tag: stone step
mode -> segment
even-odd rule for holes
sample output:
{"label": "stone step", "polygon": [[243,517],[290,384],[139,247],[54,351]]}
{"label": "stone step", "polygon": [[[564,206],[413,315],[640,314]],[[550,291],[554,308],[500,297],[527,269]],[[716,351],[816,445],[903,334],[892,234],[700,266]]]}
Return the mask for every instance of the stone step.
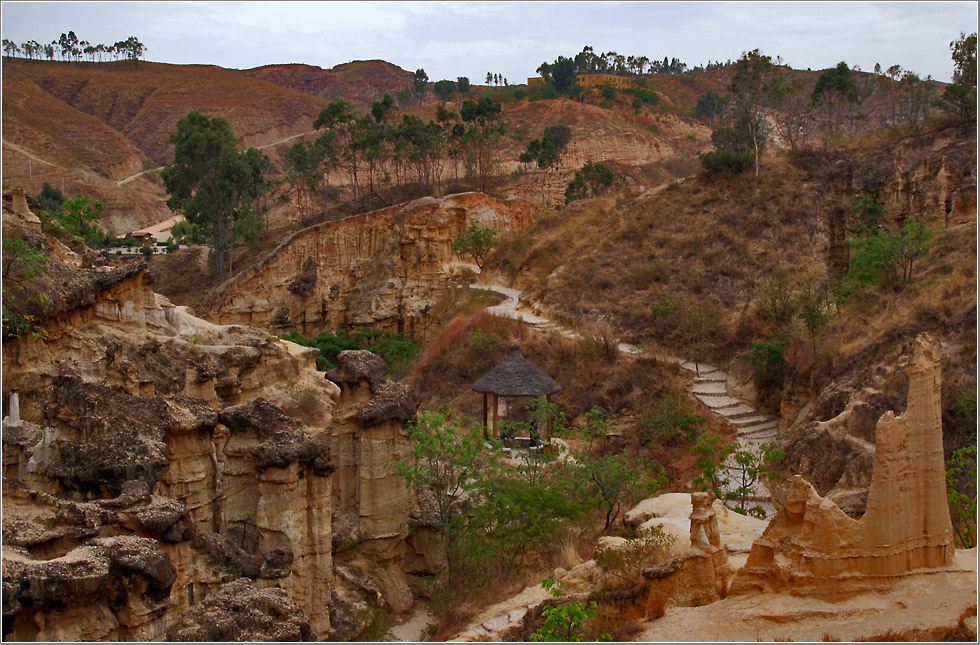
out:
{"label": "stone step", "polygon": [[730,418],[729,419],[737,428],[741,428],[767,422],[774,421],[773,417],[760,413],[749,416]]}
{"label": "stone step", "polygon": [[734,423],[736,421],[758,415],[758,411],[753,408],[740,404],[737,406],[731,407],[715,411],[719,414]]}
{"label": "stone step", "polygon": [[727,382],[727,376],[721,372],[715,372],[708,375],[695,376],[694,381],[695,384],[704,383],[723,383]]}
{"label": "stone step", "polygon": [[696,382],[691,392],[696,395],[700,394],[707,395],[722,395],[727,396],[727,389],[723,380],[719,382]]}
{"label": "stone step", "polygon": [[738,436],[749,436],[760,433],[772,431],[774,434],[778,429],[779,425],[778,421],[773,420],[771,421],[765,422],[738,428]]}
{"label": "stone step", "polygon": [[743,405],[738,400],[728,396],[722,395],[701,395],[694,393],[696,398],[714,411],[732,408]]}
{"label": "stone step", "polygon": [[771,443],[776,439],[777,433],[774,429],[761,432],[750,435],[737,435],[738,440],[743,443],[758,446],[764,443]]}
{"label": "stone step", "polygon": [[680,364],[681,367],[693,373],[698,376],[702,376],[719,372],[718,368],[708,364],[702,363],[695,364],[694,362],[686,361]]}

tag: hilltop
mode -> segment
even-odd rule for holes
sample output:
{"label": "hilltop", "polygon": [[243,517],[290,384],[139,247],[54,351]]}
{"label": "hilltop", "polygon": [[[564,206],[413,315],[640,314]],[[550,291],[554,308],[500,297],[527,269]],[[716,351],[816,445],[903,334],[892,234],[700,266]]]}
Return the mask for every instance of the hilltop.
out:
{"label": "hilltop", "polygon": [[336,66],[328,70],[315,66],[303,64],[286,64],[262,66],[245,71],[248,75],[267,80],[281,86],[328,99],[342,99],[359,106],[368,106],[372,101],[381,99],[385,93],[395,94],[399,90],[411,86],[414,74],[382,60],[365,61],[354,61]]}
{"label": "hilltop", "polygon": [[13,59],[3,65],[3,138],[4,152],[3,181],[37,194],[45,180],[70,196],[82,191],[107,203],[111,232],[122,233],[168,219],[164,190],[152,170],[162,167],[173,155],[169,140],[178,120],[192,110],[228,119],[242,146],[265,146],[312,129],[312,122],[327,101],[236,71],[212,66],[141,63],[137,70],[123,63],[75,64]]}

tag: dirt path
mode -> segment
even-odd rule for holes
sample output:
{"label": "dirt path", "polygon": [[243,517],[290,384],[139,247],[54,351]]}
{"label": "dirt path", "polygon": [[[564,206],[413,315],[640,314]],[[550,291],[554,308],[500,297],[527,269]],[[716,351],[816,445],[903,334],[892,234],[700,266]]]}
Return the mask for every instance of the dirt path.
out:
{"label": "dirt path", "polygon": [[8,141],[4,140],[2,146],[8,148],[25,156],[33,161],[41,163],[49,166],[60,167],[59,165],[48,161],[38,157],[21,146],[12,143]]}
{"label": "dirt path", "polygon": [[421,607],[405,622],[391,628],[388,633],[393,641],[410,642],[419,642],[423,640],[427,627],[435,621],[425,608]]}
{"label": "dirt path", "polygon": [[317,132],[317,130],[311,130],[311,131],[299,133],[271,143],[260,146],[257,149],[261,150],[279,145],[286,142],[303,136]]}
{"label": "dirt path", "polygon": [[147,173],[159,171],[164,167],[160,166],[155,168],[146,169],[138,173],[124,177],[113,182],[118,186],[122,186],[126,184]]}

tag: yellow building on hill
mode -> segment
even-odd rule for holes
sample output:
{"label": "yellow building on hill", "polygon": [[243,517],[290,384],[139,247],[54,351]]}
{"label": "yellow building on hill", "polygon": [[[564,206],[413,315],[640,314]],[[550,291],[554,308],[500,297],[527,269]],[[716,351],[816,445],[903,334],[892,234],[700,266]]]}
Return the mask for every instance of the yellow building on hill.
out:
{"label": "yellow building on hill", "polygon": [[[576,79],[579,85],[583,87],[589,87],[603,85],[608,85],[619,88],[632,87],[635,76],[593,72],[591,73],[577,74]],[[544,83],[544,79],[540,76],[527,78],[527,84],[529,89],[537,85]]]}

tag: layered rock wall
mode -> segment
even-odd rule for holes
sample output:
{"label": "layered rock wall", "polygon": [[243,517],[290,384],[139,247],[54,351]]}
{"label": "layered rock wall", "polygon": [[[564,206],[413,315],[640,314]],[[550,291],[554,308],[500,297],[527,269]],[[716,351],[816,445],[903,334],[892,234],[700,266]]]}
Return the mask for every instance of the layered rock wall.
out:
{"label": "layered rock wall", "polygon": [[205,317],[217,323],[248,325],[279,333],[295,329],[309,336],[323,330],[365,326],[401,331],[414,329],[442,296],[454,257],[450,247],[454,237],[473,222],[500,230],[522,230],[530,224],[533,207],[523,200],[500,200],[478,193],[465,193],[442,198],[424,198],[410,203],[307,228],[287,239],[256,267],[245,271],[218,287],[210,301]]}

